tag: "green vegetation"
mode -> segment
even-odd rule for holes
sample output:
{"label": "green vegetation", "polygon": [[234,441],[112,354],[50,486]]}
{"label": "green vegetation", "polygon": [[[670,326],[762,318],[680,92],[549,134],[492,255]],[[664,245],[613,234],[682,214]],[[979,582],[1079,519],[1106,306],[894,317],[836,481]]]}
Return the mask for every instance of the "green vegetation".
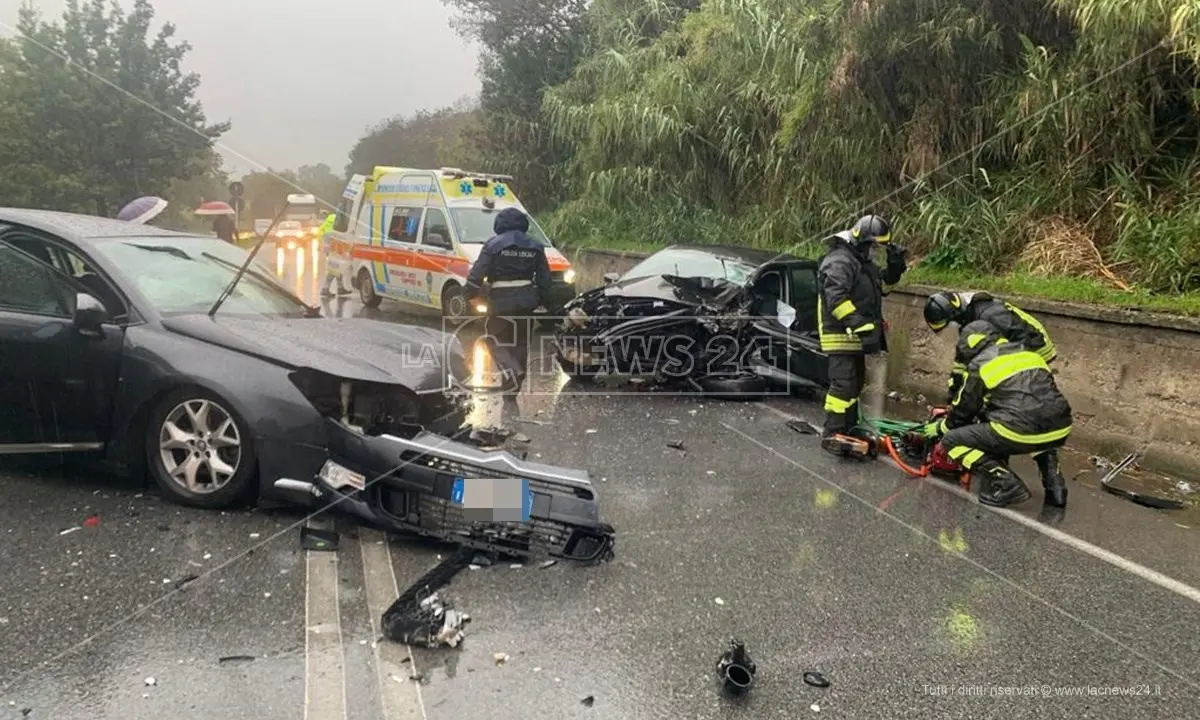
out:
{"label": "green vegetation", "polygon": [[[547,222],[564,243],[632,248],[679,242],[728,242],[814,253],[817,240],[870,210],[888,215],[917,263],[911,281],[967,283],[1071,300],[1192,312],[1200,285],[1200,79],[1200,0],[853,0],[599,0],[562,4],[558,25],[522,25],[546,0],[443,0],[471,19],[471,37],[508,40],[483,44],[485,69],[515,52],[534,53],[544,47],[571,48],[552,55],[546,73],[485,75],[484,116],[498,97],[541,97],[540,112],[524,116],[524,137],[537,139],[537,155],[551,165],[552,189],[534,202],[553,211]],[[560,34],[579,28],[587,32],[566,44]]]}
{"label": "green vegetation", "polygon": [[149,0],[133,0],[127,13],[105,0],[69,0],[60,21],[45,22],[29,4],[22,8],[17,24],[22,37],[0,42],[0,205],[55,209],[114,216],[123,204],[141,195],[160,195],[172,202],[156,224],[185,225],[188,211],[205,198],[224,197],[226,180],[212,144],[230,127],[227,123],[209,124],[195,95],[199,78],[180,69],[190,46],[174,39],[174,26],[167,24],[152,32],[154,14]]}

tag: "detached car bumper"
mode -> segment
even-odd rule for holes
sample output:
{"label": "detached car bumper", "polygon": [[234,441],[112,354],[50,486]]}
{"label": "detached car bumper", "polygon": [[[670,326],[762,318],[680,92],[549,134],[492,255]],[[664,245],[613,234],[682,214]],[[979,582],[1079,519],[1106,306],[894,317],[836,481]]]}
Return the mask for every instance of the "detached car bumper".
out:
{"label": "detached car bumper", "polygon": [[[275,481],[277,489],[311,494],[324,507],[382,531],[409,533],[490,551],[523,556],[543,554],[585,562],[611,559],[615,533],[610,525],[600,522],[595,491],[585,472],[523,461],[505,451],[487,451],[425,431],[408,438],[386,435],[368,436],[328,419],[329,460],[317,475],[309,480],[283,479]],[[518,480],[527,488],[527,520],[479,520],[461,501],[463,481],[478,478]]]}

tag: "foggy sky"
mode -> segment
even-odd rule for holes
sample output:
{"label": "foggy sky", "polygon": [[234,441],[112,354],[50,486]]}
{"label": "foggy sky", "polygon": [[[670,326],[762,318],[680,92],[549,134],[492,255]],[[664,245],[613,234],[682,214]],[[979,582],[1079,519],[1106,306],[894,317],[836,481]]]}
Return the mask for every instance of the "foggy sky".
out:
{"label": "foggy sky", "polygon": [[[323,162],[341,174],[350,148],[368,126],[393,115],[443,106],[477,92],[476,51],[449,28],[450,12],[435,0],[153,0],[157,23],[169,21],[177,25],[176,37],[192,43],[186,66],[202,76],[198,94],[210,122],[230,120],[233,128],[219,140],[226,167],[238,174],[265,166],[282,169]],[[10,36],[22,0],[0,0],[0,35]],[[46,18],[59,19],[64,4],[63,0],[35,0]]]}

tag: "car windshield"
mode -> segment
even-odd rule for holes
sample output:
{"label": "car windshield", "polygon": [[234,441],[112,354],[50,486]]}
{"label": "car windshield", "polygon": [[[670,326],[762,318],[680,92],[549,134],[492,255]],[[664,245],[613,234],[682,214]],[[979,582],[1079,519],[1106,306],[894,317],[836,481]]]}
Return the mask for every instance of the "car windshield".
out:
{"label": "car windshield", "polygon": [[722,257],[706,251],[690,249],[666,249],[647,258],[626,273],[622,278],[624,280],[665,275],[692,278],[710,278],[716,280],[723,280],[743,286],[758,267],[733,258]]}
{"label": "car windshield", "polygon": [[[206,313],[222,293],[246,259],[247,252],[229,243],[213,238],[160,236],[156,237],[114,239],[96,243],[97,252],[107,258],[147,300],[154,309],[163,314]],[[231,295],[221,307],[219,313],[283,316],[303,316],[309,313],[309,307],[252,262]]]}
{"label": "car windshield", "polygon": [[[496,216],[496,211],[486,211],[481,208],[455,208],[450,210],[450,214],[459,238],[459,242],[465,244],[482,244],[495,235],[493,227]],[[545,246],[551,246],[549,239],[534,219],[530,217],[530,227],[527,234]]]}

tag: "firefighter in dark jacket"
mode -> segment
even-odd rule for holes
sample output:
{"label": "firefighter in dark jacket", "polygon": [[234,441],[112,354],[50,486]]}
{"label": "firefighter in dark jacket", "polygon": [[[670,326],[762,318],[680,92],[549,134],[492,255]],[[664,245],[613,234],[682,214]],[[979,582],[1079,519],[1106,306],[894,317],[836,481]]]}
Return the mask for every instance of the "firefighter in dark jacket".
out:
{"label": "firefighter in dark jacket", "polygon": [[528,359],[529,315],[543,303],[551,288],[551,274],[543,245],[528,235],[529,219],[520,209],[510,207],[500,211],[493,224],[494,236],[485,243],[468,276],[466,292],[470,305],[486,304],[485,333],[491,337],[492,356],[504,378],[506,387],[519,390],[525,377]]}
{"label": "firefighter in dark jacket", "polygon": [[1043,357],[1019,343],[1006,340],[995,327],[986,321],[974,321],[961,328],[956,350],[956,360],[966,365],[967,374],[946,416],[926,426],[929,437],[941,436],[941,443],[950,458],[960,463],[981,482],[980,501],[986,505],[1002,507],[1022,502],[1030,497],[1030,491],[1007,466],[1010,456],[1026,454],[1033,455],[1039,467],[1047,505],[1065,507],[1067,494],[1065,482],[1057,463],[1057,450],[1064,445],[1072,429],[1072,410],[1066,398],[1061,394]]}
{"label": "firefighter in dark jacket", "polygon": [[[821,350],[828,355],[829,387],[824,406],[826,416],[823,432],[825,438],[849,433],[858,423],[859,414],[858,401],[866,381],[865,355],[886,351],[882,312],[883,286],[895,284],[907,268],[904,249],[890,244],[891,227],[885,219],[876,215],[867,215],[858,220],[852,229],[838,233],[828,239],[829,250],[820,262],[818,270],[818,327]],[[874,249],[880,245],[887,247],[887,267],[881,271],[872,258]],[[835,448],[824,446],[835,453]]]}
{"label": "firefighter in dark jacket", "polygon": [[[961,328],[972,322],[981,320],[989,323],[1008,341],[1021,343],[1027,349],[1037,352],[1049,365],[1057,358],[1057,350],[1044,326],[1030,314],[1010,303],[985,292],[939,292],[929,297],[924,309],[924,319],[932,331],[939,332],[952,322]],[[966,368],[956,361],[949,383],[948,402],[956,396],[958,388],[966,374]]]}

